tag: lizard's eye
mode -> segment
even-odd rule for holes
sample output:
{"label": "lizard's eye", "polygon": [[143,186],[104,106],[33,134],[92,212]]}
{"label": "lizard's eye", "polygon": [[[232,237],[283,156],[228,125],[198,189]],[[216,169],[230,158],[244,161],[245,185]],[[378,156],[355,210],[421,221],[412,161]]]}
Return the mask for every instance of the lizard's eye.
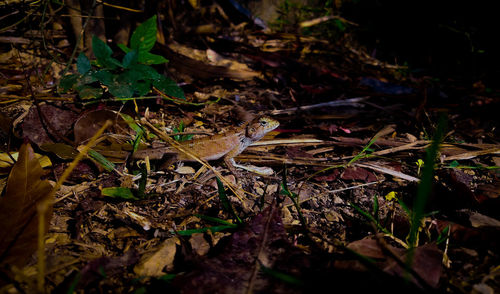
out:
{"label": "lizard's eye", "polygon": [[261,126],[266,126],[267,125],[267,121],[263,120],[260,121]]}

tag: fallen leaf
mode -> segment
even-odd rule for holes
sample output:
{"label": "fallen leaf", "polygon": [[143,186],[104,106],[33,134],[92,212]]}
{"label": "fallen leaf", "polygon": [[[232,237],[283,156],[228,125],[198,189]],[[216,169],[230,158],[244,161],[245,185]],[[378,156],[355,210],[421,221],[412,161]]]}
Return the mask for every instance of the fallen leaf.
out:
{"label": "fallen leaf", "polygon": [[[420,246],[416,248],[413,256],[412,269],[431,287],[436,288],[438,285],[442,269],[442,252],[438,249],[436,245],[431,243]],[[401,268],[395,260],[387,256],[377,240],[370,237],[365,238],[348,244],[347,248],[365,256],[379,260],[381,260],[378,266],[387,273],[401,277],[405,277],[406,275],[405,269]],[[387,249],[390,249],[401,261],[406,262],[406,250],[387,244]],[[420,285],[413,277],[412,281],[417,285]]]}
{"label": "fallen leaf", "polygon": [[198,255],[202,256],[207,254],[210,248],[210,247],[209,243],[205,240],[204,235],[203,233],[194,233],[193,235],[192,233],[190,240],[189,240],[191,247]]}
{"label": "fallen leaf", "polygon": [[162,270],[166,267],[167,271],[172,269],[175,255],[177,250],[176,249],[176,245],[179,244],[179,240],[176,236],[166,240],[155,250],[153,254],[142,257],[140,262],[134,267],[134,271],[137,275],[142,276],[161,276],[166,273]]}
{"label": "fallen leaf", "polygon": [[125,252],[123,256],[113,257],[104,257],[98,258],[89,262],[80,272],[81,277],[78,283],[78,288],[94,288],[94,283],[99,281],[106,277],[106,278],[123,273],[127,272],[127,267],[134,264],[138,261],[138,255],[136,250],[130,250]]}
{"label": "fallen leaf", "polygon": [[[252,279],[252,274],[256,267],[260,267],[260,264],[270,267],[275,262],[278,257],[285,258],[283,255],[287,254],[283,247],[288,244],[280,215],[280,209],[269,207],[259,214],[243,229],[234,233],[219,255],[199,261],[198,268],[186,275],[178,278],[173,281],[181,288],[181,292],[186,293],[200,293],[200,289],[205,293],[241,293],[250,286],[249,283]],[[254,289],[258,289],[266,284],[265,280],[270,277],[258,275],[254,284]]]}
{"label": "fallen leaf", "polygon": [[474,228],[487,228],[485,227],[500,229],[500,221],[496,219],[490,217],[476,212],[472,212],[469,218],[469,220]]}
{"label": "fallen leaf", "polygon": [[[38,145],[54,143],[54,140],[59,141],[61,136],[65,136],[71,129],[73,124],[77,117],[77,115],[75,111],[65,108],[46,104],[38,105],[40,111],[47,120],[48,122],[41,120],[36,106],[32,106],[22,125],[23,135]],[[50,127],[46,124],[50,124]]]}
{"label": "fallen leaf", "polygon": [[377,177],[372,173],[365,169],[358,167],[349,167],[344,170],[344,171],[340,177],[344,180],[359,180],[367,182],[370,182],[377,181]]}
{"label": "fallen leaf", "polygon": [[119,134],[128,133],[129,129],[128,125],[123,119],[117,112],[105,109],[100,109],[87,112],[80,117],[79,117],[74,126],[75,144],[82,144],[93,136],[102,126],[108,120],[113,121],[113,129],[108,129],[108,131],[115,134]]}
{"label": "fallen leaf", "polygon": [[[49,193],[52,188],[51,184],[46,180],[40,180],[44,172],[38,161],[32,148],[29,144],[23,144],[20,149],[18,161],[13,166],[7,181],[5,193],[0,199],[0,227],[9,229],[4,229],[0,230],[0,264],[8,264],[20,266],[25,265],[37,247],[38,229],[38,224],[37,205],[45,201],[52,203],[52,199],[49,199]],[[45,232],[47,232],[49,226],[52,213],[52,204],[50,204],[44,216],[45,224]]]}
{"label": "fallen leaf", "polygon": [[[430,287],[437,288],[441,275],[443,254],[438,248],[436,244],[431,243],[416,247],[413,257],[412,268]],[[398,265],[394,260],[391,260],[388,266],[383,270],[385,271],[403,277],[406,275],[405,270]],[[401,260],[406,261],[406,255],[400,256]],[[412,280],[415,284],[419,285],[418,281]]]}

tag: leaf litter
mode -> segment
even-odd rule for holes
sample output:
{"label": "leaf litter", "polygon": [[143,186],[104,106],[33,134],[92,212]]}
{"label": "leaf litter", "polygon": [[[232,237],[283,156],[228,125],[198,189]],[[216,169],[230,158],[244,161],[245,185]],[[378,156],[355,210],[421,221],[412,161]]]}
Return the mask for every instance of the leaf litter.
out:
{"label": "leaf litter", "polygon": [[[498,263],[498,129],[493,116],[481,117],[477,113],[498,103],[498,98],[474,87],[458,98],[462,103],[475,96],[471,111],[442,102],[439,93],[425,105],[419,104],[426,78],[397,79],[392,66],[385,67],[371,56],[361,54],[349,45],[333,46],[314,38],[256,32],[246,27],[243,31],[252,46],[246,45],[236,31],[231,37],[209,36],[203,43],[211,45],[195,52],[200,45],[187,38],[179,38],[179,44],[160,44],[153,51],[171,60],[161,73],[168,73],[180,84],[191,106],[151,91],[147,100],[120,102],[101,100],[86,105],[73,94],[58,95],[53,86],[61,76],[61,68],[40,80],[34,75],[50,63],[50,55],[37,49],[18,46],[1,63],[7,68],[0,93],[5,106],[2,110],[2,145],[6,151],[17,150],[23,137],[29,139],[37,150],[53,158],[53,173],[36,165],[32,150],[22,144],[19,159],[10,172],[0,202],[2,227],[10,228],[2,254],[2,264],[17,265],[28,273],[22,277],[12,275],[1,284],[30,291],[37,275],[26,270],[38,263],[31,255],[37,244],[36,225],[30,218],[49,187],[46,178],[55,182],[78,152],[78,146],[86,142],[108,118],[115,122],[92,148],[117,166],[109,171],[100,162],[90,156],[79,164],[57,197],[47,236],[45,252],[49,270],[44,278],[51,281],[46,291],[74,289],[85,292],[97,288],[121,292],[137,291],[244,292],[299,293],[322,289],[365,291],[384,288],[389,292],[449,291],[493,288],[499,283],[495,267]],[[116,113],[126,113],[144,128],[146,141],[139,137],[137,143],[152,147],[157,136],[142,124],[139,117],[145,117],[164,132],[172,133],[184,121],[183,131],[201,137],[200,132],[219,133],[240,123],[234,104],[255,113],[271,114],[280,121],[281,127],[260,146],[249,146],[237,161],[273,167],[276,175],[264,177],[245,172],[232,176],[222,162],[210,162],[217,172],[226,177],[241,197],[228,193],[227,200],[235,212],[229,213],[218,199],[219,192],[212,171],[195,163],[173,169],[154,161],[137,164],[128,158],[139,132],[117,117]],[[440,106],[448,108],[451,130],[441,148],[427,214],[422,220],[419,246],[414,249],[412,266],[407,268],[406,237],[410,228],[411,212],[404,204],[413,202],[420,177],[418,161],[430,144]],[[141,178],[146,183],[141,197],[134,201],[103,197],[104,188],[125,188],[134,193],[140,192]],[[297,46],[329,49],[326,55],[293,55],[289,49]],[[286,163],[288,189],[297,195],[298,211],[292,199],[278,194]],[[215,231],[216,221],[235,223],[234,214],[245,223],[222,231]],[[37,106],[25,98],[31,95],[24,79],[27,74],[37,99],[48,100]],[[393,131],[377,138],[372,145],[368,146],[378,131],[388,125],[394,125]],[[442,85],[443,91],[453,92],[459,87],[451,81]],[[143,178],[141,165],[146,166],[147,176]],[[58,48],[69,58],[71,51]],[[111,55],[100,56],[112,63]],[[33,49],[41,57],[33,60]],[[111,95],[104,84],[104,96]],[[388,195],[396,195],[397,200],[389,200]],[[18,174],[24,161],[23,176]],[[308,226],[301,225],[301,214]],[[441,236],[449,241],[437,243]],[[14,218],[7,212],[18,212]]]}

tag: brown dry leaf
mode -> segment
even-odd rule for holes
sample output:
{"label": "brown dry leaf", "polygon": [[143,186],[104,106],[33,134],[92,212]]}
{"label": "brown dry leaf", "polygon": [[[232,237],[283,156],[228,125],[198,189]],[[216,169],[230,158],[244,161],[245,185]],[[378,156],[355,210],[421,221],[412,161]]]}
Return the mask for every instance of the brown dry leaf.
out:
{"label": "brown dry leaf", "polygon": [[[183,276],[179,276],[174,281],[183,293],[251,293],[253,289],[256,293],[269,291],[271,286],[268,275],[256,275],[261,265],[272,267],[279,260],[284,260],[292,251],[289,246],[280,216],[280,210],[274,207],[268,207],[254,218],[246,227],[234,233],[228,243],[218,255],[200,260],[197,269]],[[289,253],[286,249],[290,249]]]}
{"label": "brown dry leaf", "polygon": [[[431,287],[437,287],[440,277],[442,269],[441,263],[442,257],[442,253],[435,244],[426,244],[416,248],[413,258],[412,269]],[[365,238],[351,243],[346,247],[358,253],[371,258],[381,260],[380,266],[385,272],[402,277],[406,275],[405,270],[400,267],[397,262],[390,258],[388,258],[378,241],[370,237]],[[406,259],[406,251],[388,244],[386,249],[390,249],[403,263]],[[419,284],[416,280],[412,280],[415,284]]]}
{"label": "brown dry leaf", "polygon": [[113,121],[113,129],[109,131],[115,134],[120,134],[127,133],[129,130],[127,123],[123,120],[120,114],[114,111],[109,110],[105,109],[101,109],[88,112],[82,115],[76,122],[74,126],[75,143],[80,144],[85,143],[85,141],[89,139],[102,127],[107,120]]}
{"label": "brown dry leaf", "polygon": [[330,173],[330,174],[314,177],[315,180],[320,181],[324,181],[328,182],[335,181],[338,177],[340,173],[340,172],[337,168]]}
{"label": "brown dry leaf", "polygon": [[[441,275],[443,254],[438,248],[436,244],[430,243],[415,248],[413,259],[412,268],[428,285],[434,288],[437,288]],[[384,268],[384,271],[404,277],[406,275],[405,270],[398,265],[393,259],[386,268]],[[406,260],[406,255],[401,256],[401,260]],[[419,284],[416,280],[413,280],[414,283]]]}
{"label": "brown dry leaf", "polygon": [[482,214],[477,212],[471,212],[471,214],[469,218],[470,224],[471,222],[472,227],[477,228],[491,228],[500,229],[500,222],[496,219]]}
{"label": "brown dry leaf", "polygon": [[[261,74],[252,70],[234,70],[225,66],[217,66],[209,64],[204,61],[201,61],[177,52],[168,46],[159,43],[158,46],[164,56],[170,60],[169,67],[175,68],[177,70],[182,73],[190,76],[194,78],[205,79],[210,79],[229,78],[237,80],[251,80],[256,77],[260,77]],[[194,51],[190,47],[187,51]]]}
{"label": "brown dry leaf", "polygon": [[[52,199],[48,199],[49,193],[52,188],[51,184],[45,180],[40,180],[44,172],[38,161],[32,148],[29,144],[23,144],[19,152],[19,159],[14,165],[8,178],[5,193],[0,199],[0,227],[9,229],[4,229],[0,230],[0,263],[21,266],[25,264],[37,247],[38,226],[37,205],[44,201],[48,201],[52,202]],[[45,217],[45,227],[47,232],[52,214],[52,205],[49,205]]]}
{"label": "brown dry leaf", "polygon": [[[358,253],[370,258],[377,259],[385,259],[386,257],[382,249],[376,239],[369,237],[364,238],[350,243],[346,247]],[[395,251],[399,254],[401,254],[404,252],[402,249],[391,247],[391,249]]]}
{"label": "brown dry leaf", "polygon": [[358,167],[349,167],[345,169],[346,170],[342,173],[341,178],[344,180],[359,180],[367,182],[370,182],[377,181],[377,177],[372,173],[365,169]]}
{"label": "brown dry leaf", "polygon": [[59,158],[67,160],[71,160],[75,158],[79,153],[76,149],[71,146],[67,144],[61,143],[53,143],[49,144],[44,144],[38,147],[42,150],[47,152],[51,152],[58,156]]}
{"label": "brown dry leaf", "polygon": [[160,276],[164,275],[163,269],[166,267],[167,271],[172,269],[175,255],[177,250],[176,251],[176,246],[181,241],[176,237],[172,237],[172,238],[165,240],[156,250],[152,255],[143,256],[138,264],[134,267],[134,271],[137,275],[142,276]]}
{"label": "brown dry leaf", "polygon": [[205,234],[199,233],[194,233],[196,234],[192,234],[190,239],[189,240],[191,247],[198,255],[202,256],[208,253],[210,247],[209,243],[205,240],[204,235]]}
{"label": "brown dry leaf", "polygon": [[24,121],[22,126],[23,132],[23,136],[28,137],[33,142],[39,145],[50,143],[54,143],[53,139],[59,140],[71,130],[73,122],[76,120],[77,116],[76,111],[66,108],[45,104],[39,104],[39,110],[45,119],[42,121],[40,118],[39,113],[35,105],[30,108],[29,112]]}

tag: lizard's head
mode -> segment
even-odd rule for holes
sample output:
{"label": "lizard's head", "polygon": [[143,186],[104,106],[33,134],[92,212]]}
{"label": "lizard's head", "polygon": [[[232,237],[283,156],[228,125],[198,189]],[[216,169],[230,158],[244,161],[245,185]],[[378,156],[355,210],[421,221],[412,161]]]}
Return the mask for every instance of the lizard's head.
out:
{"label": "lizard's head", "polygon": [[246,132],[246,137],[250,138],[255,141],[260,139],[267,133],[273,130],[279,126],[279,122],[271,118],[263,116],[262,116],[253,120],[247,125]]}

